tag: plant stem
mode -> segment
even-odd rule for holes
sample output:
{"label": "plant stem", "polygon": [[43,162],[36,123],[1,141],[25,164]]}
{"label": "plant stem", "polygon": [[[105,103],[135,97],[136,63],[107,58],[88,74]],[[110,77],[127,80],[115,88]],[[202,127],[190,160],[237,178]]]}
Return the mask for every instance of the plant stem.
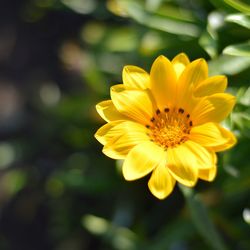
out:
{"label": "plant stem", "polygon": [[202,202],[197,195],[194,194],[193,189],[188,188],[183,186],[184,185],[179,185],[179,187],[183,194],[185,198],[190,211],[190,212],[193,222],[197,229],[200,234],[203,238],[213,249],[218,250],[228,250],[214,225],[209,216],[206,208]]}

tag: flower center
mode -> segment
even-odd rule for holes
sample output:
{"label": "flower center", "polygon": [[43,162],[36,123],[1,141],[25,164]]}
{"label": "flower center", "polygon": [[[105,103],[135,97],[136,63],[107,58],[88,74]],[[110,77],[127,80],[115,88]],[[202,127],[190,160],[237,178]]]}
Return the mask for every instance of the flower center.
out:
{"label": "flower center", "polygon": [[174,147],[188,140],[188,135],[193,124],[188,113],[186,113],[184,109],[180,108],[175,108],[171,109],[166,107],[162,112],[158,108],[156,111],[154,117],[152,117],[150,121],[150,125],[145,125],[149,130],[149,135],[153,141],[162,147],[166,148],[170,147]]}

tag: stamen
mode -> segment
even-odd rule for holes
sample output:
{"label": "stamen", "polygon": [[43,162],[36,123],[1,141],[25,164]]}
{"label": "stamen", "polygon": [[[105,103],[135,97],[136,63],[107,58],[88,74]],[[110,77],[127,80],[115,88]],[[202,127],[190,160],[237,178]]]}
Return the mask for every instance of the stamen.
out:
{"label": "stamen", "polygon": [[165,149],[174,147],[181,144],[188,140],[188,135],[190,132],[190,127],[194,124],[190,121],[186,119],[190,117],[190,114],[184,115],[186,111],[182,108],[176,108],[174,107],[170,109],[166,107],[163,114],[158,108],[156,111],[156,115],[149,120],[154,124],[150,125],[146,125],[146,128],[150,129],[149,135],[153,141]]}
{"label": "stamen", "polygon": [[180,113],[184,113],[184,109],[180,108],[179,111]]}

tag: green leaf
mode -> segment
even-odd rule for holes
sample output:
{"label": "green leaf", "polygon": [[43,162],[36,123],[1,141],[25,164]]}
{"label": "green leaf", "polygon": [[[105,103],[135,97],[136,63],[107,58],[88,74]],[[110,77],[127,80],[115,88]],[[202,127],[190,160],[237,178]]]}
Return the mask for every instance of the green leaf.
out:
{"label": "green leaf", "polygon": [[225,21],[235,23],[246,28],[250,29],[250,15],[240,14],[233,14],[226,16]]}
{"label": "green leaf", "polygon": [[138,45],[138,35],[135,30],[131,29],[128,27],[120,27],[119,29],[115,29],[111,31],[109,35],[107,37],[104,43],[104,47],[108,50],[114,52],[124,52],[131,51],[136,49]]}
{"label": "green leaf", "polygon": [[230,6],[226,4],[225,4],[224,0],[209,0],[216,8],[217,9],[225,10],[227,12],[233,12],[234,10],[235,9]]}
{"label": "green leaf", "polygon": [[233,123],[237,125],[241,130],[244,130],[247,126],[249,127],[250,118],[250,114],[249,114],[245,112],[234,112],[232,115],[232,119]]}
{"label": "green leaf", "polygon": [[158,9],[154,12],[152,12],[152,10],[146,9],[150,11],[150,13],[154,13],[163,17],[171,18],[173,19],[182,21],[187,22],[195,22],[196,18],[194,12],[190,11],[187,9],[174,6],[170,4],[164,4]]}
{"label": "green leaf", "polygon": [[249,42],[233,45],[228,46],[223,50],[223,54],[231,55],[236,56],[243,56],[250,57],[250,41],[247,41]]}
{"label": "green leaf", "polygon": [[243,87],[239,89],[237,93],[237,99],[238,103],[239,103],[247,107],[249,107],[250,105],[250,87],[247,88],[247,89],[244,87]]}
{"label": "green leaf", "polygon": [[146,0],[146,9],[151,10],[157,10],[161,5],[163,1],[164,0]]}
{"label": "green leaf", "polygon": [[190,225],[190,221],[189,219],[183,216],[181,216],[177,218],[172,222],[167,221],[157,234],[153,239],[149,241],[145,241],[140,249],[147,250],[154,250],[171,249],[175,249],[176,242],[180,241],[186,242],[190,239],[192,239],[196,229],[193,225]]}
{"label": "green leaf", "polygon": [[208,30],[203,32],[199,40],[199,43],[209,55],[212,58],[216,57],[218,53],[217,54],[218,48],[217,35],[214,33]]}
{"label": "green leaf", "polygon": [[69,8],[77,13],[82,14],[88,14],[93,12],[97,6],[97,2],[94,0],[87,0],[83,1],[79,0],[61,0],[61,2]]}
{"label": "green leaf", "polygon": [[217,58],[209,62],[209,71],[210,75],[216,75],[220,74],[233,75],[237,74],[249,68],[250,66],[250,57],[236,56],[226,55],[222,55]]}
{"label": "green leaf", "polygon": [[211,220],[208,214],[208,212],[206,208],[202,202],[196,194],[195,196],[193,190],[184,186],[180,185],[179,186],[179,187],[183,194],[187,202],[189,209],[193,222],[195,225],[200,234],[212,248],[212,249],[219,250],[226,250],[227,248],[221,238],[219,234]]}
{"label": "green leaf", "polygon": [[235,0],[224,0],[224,2],[228,4],[230,6],[239,11],[244,13],[248,13],[249,15],[250,11],[250,5],[246,3],[241,2],[243,1]]}
{"label": "green leaf", "polygon": [[145,10],[143,6],[139,2],[128,0],[123,0],[118,2],[121,3],[122,7],[128,15],[139,23],[148,27],[166,32],[173,34],[179,35],[183,35],[191,37],[198,37],[200,33],[200,28],[196,25],[195,24],[173,19],[165,16],[164,17],[155,13],[150,13]]}

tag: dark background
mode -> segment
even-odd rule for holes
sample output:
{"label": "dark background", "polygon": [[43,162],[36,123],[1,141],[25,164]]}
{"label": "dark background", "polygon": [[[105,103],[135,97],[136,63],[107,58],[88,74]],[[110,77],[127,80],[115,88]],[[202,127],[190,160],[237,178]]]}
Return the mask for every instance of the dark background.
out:
{"label": "dark background", "polygon": [[[171,58],[183,50],[192,59],[203,57],[210,61],[211,74],[226,74],[229,79],[229,91],[238,96],[238,102],[233,114],[226,123],[236,134],[239,139],[238,145],[233,149],[219,155],[219,164],[218,176],[213,183],[199,182],[195,189],[201,199],[208,208],[210,216],[229,249],[250,250],[249,233],[250,186],[249,161],[249,108],[250,92],[248,88],[250,76],[249,71],[250,62],[249,57],[238,55],[224,55],[223,49],[232,44],[243,43],[250,38],[249,29],[239,24],[222,22],[214,26],[210,19],[216,12],[220,18],[239,11],[224,3],[212,1],[133,1],[143,6],[143,11],[160,19],[159,24],[164,20],[192,24],[198,30],[194,35],[180,34],[178,30],[169,31],[167,26],[153,25],[140,19],[139,11],[134,17],[130,11],[121,11],[113,1],[70,1],[78,4],[76,8],[69,1],[49,0],[13,0],[0,2],[0,250],[50,250],[115,249],[122,250],[139,249],[166,250],[211,249],[199,234],[193,223],[183,195],[178,188],[165,201],[159,201],[151,195],[147,188],[148,177],[134,182],[126,182],[121,175],[121,163],[108,158],[101,153],[101,146],[92,136],[103,123],[95,111],[95,103],[109,98],[109,86],[121,82],[122,67],[127,64],[134,64],[149,70],[152,61],[158,54],[163,54]],[[212,30],[213,37],[207,32]],[[250,52],[243,48],[244,53]]]}

